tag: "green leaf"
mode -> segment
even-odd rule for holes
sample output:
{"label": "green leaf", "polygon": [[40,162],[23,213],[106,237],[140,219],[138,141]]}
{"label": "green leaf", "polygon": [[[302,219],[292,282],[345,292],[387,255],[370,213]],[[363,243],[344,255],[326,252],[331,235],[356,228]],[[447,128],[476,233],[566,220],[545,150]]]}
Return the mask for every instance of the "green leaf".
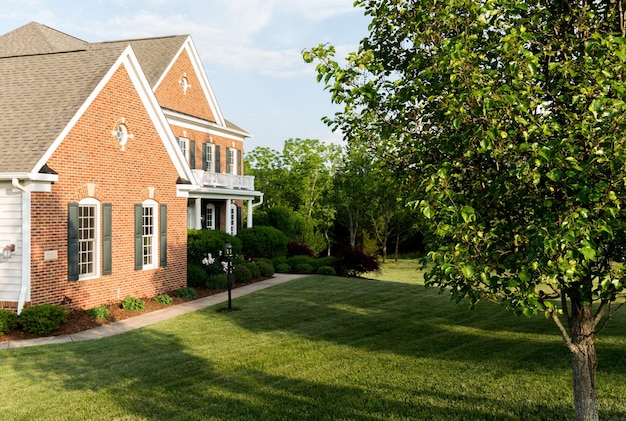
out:
{"label": "green leaf", "polygon": [[471,279],[473,278],[475,273],[475,269],[473,265],[469,264],[461,264],[461,269],[463,274],[466,278]]}
{"label": "green leaf", "polygon": [[463,220],[467,223],[475,221],[475,211],[473,207],[469,206],[464,206],[461,212],[461,213]]}

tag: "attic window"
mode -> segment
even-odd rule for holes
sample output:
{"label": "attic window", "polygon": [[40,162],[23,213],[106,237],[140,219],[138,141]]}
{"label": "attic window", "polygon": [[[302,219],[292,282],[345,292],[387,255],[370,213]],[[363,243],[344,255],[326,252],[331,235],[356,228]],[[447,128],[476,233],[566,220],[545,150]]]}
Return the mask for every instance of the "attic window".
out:
{"label": "attic window", "polygon": [[191,88],[191,87],[185,73],[184,73],[179,81],[179,82],[183,91],[183,94],[186,94],[187,90]]}
{"label": "attic window", "polygon": [[115,125],[115,129],[111,131],[111,135],[115,138],[120,146],[122,151],[124,151],[126,143],[134,138],[134,135],[130,133],[126,124],[126,118],[121,118],[116,121]]}
{"label": "attic window", "polygon": [[126,143],[127,143],[128,137],[128,131],[125,124],[119,124],[116,129],[115,135],[119,143],[123,148]]}

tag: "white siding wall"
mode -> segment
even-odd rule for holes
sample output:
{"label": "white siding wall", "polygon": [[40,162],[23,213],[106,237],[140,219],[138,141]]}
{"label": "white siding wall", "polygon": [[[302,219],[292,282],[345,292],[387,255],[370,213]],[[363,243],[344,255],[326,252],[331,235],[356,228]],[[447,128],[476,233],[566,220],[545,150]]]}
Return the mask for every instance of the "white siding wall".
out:
{"label": "white siding wall", "polygon": [[[14,191],[10,183],[6,183],[0,182],[0,301],[18,301],[19,294],[22,282],[22,227],[23,223],[22,214],[22,191]],[[15,251],[10,259],[5,259],[2,253],[5,247],[10,244],[15,244]]]}

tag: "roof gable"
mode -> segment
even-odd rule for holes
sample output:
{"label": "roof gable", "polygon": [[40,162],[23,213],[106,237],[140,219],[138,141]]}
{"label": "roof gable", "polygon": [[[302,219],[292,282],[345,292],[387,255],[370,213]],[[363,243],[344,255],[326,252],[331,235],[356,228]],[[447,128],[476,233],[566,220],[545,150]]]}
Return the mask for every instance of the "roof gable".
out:
{"label": "roof gable", "polygon": [[31,22],[0,37],[0,57],[10,57],[31,55],[46,54],[83,50],[87,48],[89,44],[77,38],[68,35],[56,30],[35,22]]}

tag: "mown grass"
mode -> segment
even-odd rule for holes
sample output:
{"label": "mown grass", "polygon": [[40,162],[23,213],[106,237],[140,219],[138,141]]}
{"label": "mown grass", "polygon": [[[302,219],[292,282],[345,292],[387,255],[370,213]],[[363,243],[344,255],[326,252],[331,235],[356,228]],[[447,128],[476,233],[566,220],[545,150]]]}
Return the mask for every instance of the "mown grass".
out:
{"label": "mown grass", "polygon": [[[0,379],[3,389],[0,410],[3,420],[418,420],[567,420],[573,418],[570,365],[568,353],[550,322],[542,319],[521,319],[490,304],[482,304],[474,311],[453,303],[446,296],[420,285],[419,271],[408,276],[392,275],[400,281],[310,276],[234,300],[240,311],[221,313],[219,305],[129,333],[97,341],[0,351]],[[623,355],[626,348],[624,316],[620,315],[600,338],[598,345],[600,364],[598,378],[602,420],[626,419],[626,411]],[[400,267],[385,267],[380,277],[384,279]]]}

